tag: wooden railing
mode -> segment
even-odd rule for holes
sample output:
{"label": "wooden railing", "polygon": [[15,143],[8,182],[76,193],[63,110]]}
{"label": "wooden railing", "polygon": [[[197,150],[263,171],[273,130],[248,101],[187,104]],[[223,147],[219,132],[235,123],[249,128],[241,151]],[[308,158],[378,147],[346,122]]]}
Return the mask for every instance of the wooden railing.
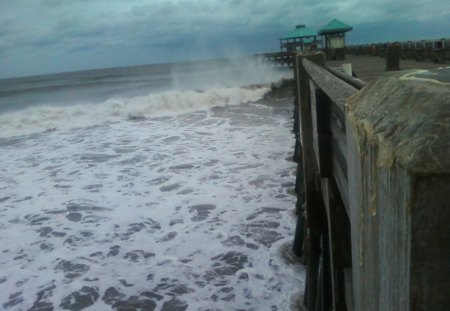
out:
{"label": "wooden railing", "polygon": [[[307,284],[305,291],[305,305],[311,310],[316,310],[319,305],[328,306],[332,305],[336,310],[345,306],[345,299],[351,301],[351,295],[345,295],[345,270],[351,268],[350,237],[350,226],[348,218],[348,187],[346,149],[347,147],[344,108],[347,98],[356,93],[358,89],[337,77],[323,67],[325,63],[325,55],[321,53],[297,55],[294,66],[297,88],[296,98],[298,105],[296,116],[299,126],[297,133],[297,151],[299,163],[297,184],[303,182],[303,191],[298,200],[304,200],[303,206],[298,206],[299,219],[294,244],[294,253],[304,257],[304,262],[308,265]],[[325,265],[329,267],[332,279],[323,274]]]}
{"label": "wooden railing", "polygon": [[[295,92],[294,131],[296,135],[295,159],[298,163],[296,187],[298,220],[293,248],[295,254],[302,258],[307,267],[307,277],[304,304],[309,311],[332,310],[443,310],[450,305],[449,295],[450,261],[450,239],[442,237],[450,235],[450,195],[445,193],[446,200],[441,199],[445,188],[450,189],[450,158],[446,152],[450,153],[450,125],[441,120],[450,120],[450,69],[445,74],[436,82],[426,82],[426,75],[407,80],[408,76],[397,73],[388,81],[379,80],[375,85],[365,86],[364,82],[326,66],[324,53],[319,52],[297,54],[294,59]],[[425,149],[414,144],[423,139],[419,136],[410,142],[400,135],[418,135],[414,128],[427,127],[423,134],[434,138],[426,148],[433,150],[429,156],[435,156],[436,165],[428,168],[425,158],[416,160],[427,167],[426,174],[410,165],[414,155],[403,154],[394,156],[395,150],[387,157],[383,152],[401,139],[401,148],[412,151]],[[417,241],[418,237],[425,238],[434,237],[432,230],[429,226],[440,228],[435,237],[447,248],[439,257],[436,253],[441,246],[429,241]],[[439,211],[439,219],[430,214],[424,219],[426,226],[418,221],[426,215],[425,210]],[[436,294],[430,294],[433,276],[441,286]],[[417,193],[417,184],[423,184],[428,193]],[[425,110],[436,123],[431,123],[422,115]],[[442,184],[437,188],[431,178],[439,178]],[[445,277],[439,276],[437,268],[447,272]],[[420,84],[417,88],[421,95],[414,94],[416,82]],[[425,252],[423,245],[429,246],[430,255]],[[384,96],[383,89],[395,99]],[[388,111],[394,107],[402,111]],[[361,93],[374,92],[364,97]],[[355,98],[349,107],[349,98]],[[431,190],[430,182],[436,187]],[[417,247],[414,242],[423,244]]]}
{"label": "wooden railing", "polygon": [[450,38],[441,38],[443,39],[400,42],[378,43],[371,44],[349,45],[346,49],[348,54],[365,55],[370,55],[384,57],[389,46],[398,46],[400,51],[400,55],[402,59],[415,59],[418,61],[430,60],[436,62],[445,62],[450,60]]}
{"label": "wooden railing", "polygon": [[255,59],[257,63],[263,63],[272,65],[277,66],[287,66],[291,67],[293,62],[293,59],[295,55],[295,52],[287,51],[283,51],[285,52],[275,52],[269,53],[255,54]]}

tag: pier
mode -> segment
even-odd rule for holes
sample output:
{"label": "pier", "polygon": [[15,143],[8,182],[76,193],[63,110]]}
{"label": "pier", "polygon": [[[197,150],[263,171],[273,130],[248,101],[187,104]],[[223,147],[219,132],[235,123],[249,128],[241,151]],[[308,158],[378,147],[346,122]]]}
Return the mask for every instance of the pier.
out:
{"label": "pier", "polygon": [[[432,40],[428,40],[397,42],[390,42],[370,44],[352,45],[346,46],[345,49],[331,49],[327,40],[325,40],[325,48],[318,48],[318,40],[315,36],[313,41],[303,40],[281,42],[282,47],[280,52],[254,54],[257,62],[277,66],[293,66],[296,50],[287,50],[286,46],[301,45],[302,50],[322,51],[327,55],[326,59],[330,66],[339,66],[343,63],[351,63],[363,72],[372,72],[367,76],[370,80],[384,72],[384,63],[386,58],[390,58],[397,62],[402,62],[401,70],[412,69],[424,69],[435,68],[450,63],[450,38],[445,38]],[[314,45],[303,43],[305,42],[314,42]]]}
{"label": "pier", "polygon": [[287,67],[292,67],[295,54],[294,52],[288,51],[283,51],[281,52],[263,53],[259,54],[255,54],[255,59],[257,64],[262,64],[271,66],[282,67],[289,66]]}
{"label": "pier", "polygon": [[[401,59],[400,49],[388,50],[382,55],[349,54],[345,60],[326,61],[326,55],[321,52],[299,52],[292,57],[295,81],[294,118],[294,132],[296,136],[294,159],[298,163],[296,183],[297,203],[297,225],[292,251],[307,265],[307,278],[303,306],[310,311],[339,310],[375,311],[396,310],[447,310],[450,303],[450,238],[450,194],[450,164],[448,155],[450,151],[449,111],[450,95],[450,70],[440,63]],[[353,75],[348,75],[338,68],[343,63],[352,63]]]}
{"label": "pier", "polygon": [[[327,66],[333,68],[338,68],[345,64],[351,64],[354,75],[358,78],[368,83],[376,80],[386,72],[386,58],[376,57],[365,55],[357,55],[349,54],[345,60],[330,60],[326,61]],[[428,70],[446,66],[445,63],[436,63],[429,61],[418,62],[413,59],[398,59],[399,70],[406,70],[419,69]],[[446,65],[450,67],[450,62]]]}
{"label": "pier", "polygon": [[450,60],[450,38],[440,38],[440,39],[412,41],[396,42],[380,43],[356,45],[351,45],[347,47],[347,53],[359,55],[370,55],[384,57],[389,46],[398,46],[401,59],[414,59],[418,61],[424,61],[429,60],[435,62],[445,62]]}

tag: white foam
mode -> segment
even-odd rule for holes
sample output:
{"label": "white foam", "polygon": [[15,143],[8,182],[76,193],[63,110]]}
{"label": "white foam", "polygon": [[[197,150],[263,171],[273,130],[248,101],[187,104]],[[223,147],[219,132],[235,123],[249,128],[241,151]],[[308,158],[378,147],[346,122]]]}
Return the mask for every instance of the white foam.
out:
{"label": "white foam", "polygon": [[231,87],[229,88],[214,88],[203,91],[183,90],[152,93],[145,96],[137,96],[129,98],[113,98],[100,103],[89,103],[66,106],[48,105],[7,113],[0,115],[0,137],[7,137],[28,134],[40,131],[90,126],[107,122],[114,122],[127,119],[169,116],[174,116],[189,112],[207,110],[213,107],[236,105],[257,101],[271,90],[267,87],[247,88]]}
{"label": "white foam", "polygon": [[[213,111],[191,113],[163,119],[148,118],[137,122],[118,122],[76,131],[62,130],[16,140],[11,145],[3,145],[1,154],[0,195],[0,304],[7,303],[16,294],[22,301],[7,310],[29,310],[38,299],[37,292],[53,284],[55,288],[41,300],[51,302],[57,310],[63,298],[85,286],[96,288],[99,295],[95,304],[85,310],[111,310],[102,298],[107,288],[114,287],[124,295],[137,296],[144,291],[151,291],[165,298],[157,302],[157,310],[174,295],[188,304],[188,310],[269,310],[273,306],[281,310],[289,310],[291,302],[303,288],[304,276],[302,265],[287,264],[280,254],[280,248],[293,240],[295,221],[292,211],[295,199],[282,184],[293,184],[294,177],[291,173],[296,164],[283,160],[291,155],[294,139],[290,130],[291,102],[269,111],[262,105],[239,105]],[[228,267],[219,257],[233,251],[249,258],[237,271],[217,275],[217,268]],[[65,276],[66,272],[58,268],[62,260],[89,266],[89,271],[72,278]],[[201,211],[190,208],[199,204],[215,204],[203,220]],[[190,289],[181,294],[170,293],[173,287],[183,285]],[[137,250],[155,254],[146,258],[141,252],[134,253],[137,261],[132,261],[132,252]],[[108,255],[114,245],[121,247],[117,255]],[[87,209],[77,211],[69,204],[76,204]],[[80,219],[70,220],[71,213],[79,213]],[[247,99],[256,98],[258,93],[249,92]],[[235,244],[226,242],[237,236],[240,240]],[[264,237],[270,239],[273,234],[273,244],[266,244]],[[279,209],[273,213],[263,208]],[[50,226],[53,232],[41,231]]]}

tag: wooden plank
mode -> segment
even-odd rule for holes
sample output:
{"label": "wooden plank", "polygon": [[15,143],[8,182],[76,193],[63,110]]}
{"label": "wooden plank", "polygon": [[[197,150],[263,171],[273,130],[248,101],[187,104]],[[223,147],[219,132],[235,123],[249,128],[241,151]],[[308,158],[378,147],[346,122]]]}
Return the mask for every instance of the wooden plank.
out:
{"label": "wooden plank", "polygon": [[400,70],[400,46],[398,45],[388,45],[386,49],[386,71],[393,71]]}
{"label": "wooden plank", "polygon": [[340,79],[344,81],[357,89],[359,89],[363,88],[366,84],[367,83],[362,80],[348,75],[343,72],[339,71],[332,67],[326,65],[325,68],[326,69],[331,73]]}
{"label": "wooden plank", "polygon": [[341,118],[345,118],[342,111],[338,109],[335,105],[331,105],[330,124],[330,130],[332,135],[330,140],[331,152],[333,167],[333,175],[338,185],[338,188],[342,191],[342,195],[347,212],[349,211],[348,206],[348,183],[347,172],[348,168],[347,159],[347,137],[346,132],[345,119],[342,123]]}
{"label": "wooden plank", "polygon": [[338,130],[345,132],[346,125],[345,114],[343,110],[335,104],[333,103],[331,103],[330,108],[330,117],[334,119],[333,122],[335,122],[337,127],[340,129]]}
{"label": "wooden plank", "polygon": [[322,52],[314,54],[299,54],[297,61],[297,85],[298,95],[300,102],[299,110],[301,137],[303,152],[303,164],[305,195],[305,211],[307,216],[308,246],[307,261],[308,265],[307,272],[307,294],[306,299],[307,305],[315,303],[317,295],[317,288],[318,274],[320,255],[320,236],[324,228],[323,203],[320,193],[320,186],[318,183],[318,167],[316,159],[314,155],[313,138],[313,130],[311,106],[311,98],[309,82],[309,76],[301,60],[307,57],[323,65],[325,61],[325,56]]}
{"label": "wooden plank", "polygon": [[304,183],[305,189],[305,201],[309,227],[313,230],[320,232],[322,227],[321,218],[322,217],[320,207],[321,203],[321,199],[318,195],[319,190],[318,179],[318,165],[314,155],[313,138],[313,128],[311,106],[310,99],[311,99],[309,83],[309,76],[304,67],[301,60],[305,57],[308,57],[324,65],[325,59],[324,53],[317,53],[307,56],[299,55],[298,64],[298,87],[300,103],[299,110],[301,135],[301,139],[303,152]]}
{"label": "wooden plank", "polygon": [[[338,67],[345,63],[352,63],[352,68],[355,73],[357,77],[368,83],[376,80],[380,78],[385,72],[385,64],[383,59],[377,57],[357,55],[348,55],[346,61],[327,61],[327,65],[331,67]],[[442,64],[429,61],[421,62],[416,62],[414,59],[414,54],[415,50],[408,50],[407,60],[401,60],[400,64],[401,70],[416,69],[431,69],[440,67]],[[446,58],[444,54],[443,59]]]}
{"label": "wooden plank", "polygon": [[305,69],[311,78],[328,96],[340,109],[344,110],[346,100],[352,95],[356,93],[359,90],[338,78],[332,74],[324,68],[316,65],[304,58],[302,62]]}
{"label": "wooden plank", "polygon": [[345,206],[348,214],[350,213],[349,206],[349,196],[350,198],[349,190],[350,186],[348,184],[347,180],[337,157],[333,156],[332,160],[333,166],[333,177],[335,178],[336,182],[338,188]]}
{"label": "wooden plank", "polygon": [[327,245],[330,255],[330,273],[332,297],[332,309],[336,311],[348,310],[345,306],[345,294],[344,269],[352,266],[351,265],[350,223],[341,198],[334,182],[333,178],[321,178],[322,193],[327,216],[328,232],[328,236],[329,244]]}
{"label": "wooden plank", "polygon": [[303,150],[303,172],[305,191],[305,203],[308,227],[307,232],[308,232],[307,273],[306,293],[305,300],[307,309],[316,301],[317,285],[317,281],[319,262],[320,222],[320,217],[314,205],[316,205],[315,198],[317,190],[316,185],[316,169],[317,165],[315,161],[313,145],[312,130],[312,119],[310,101],[310,96],[309,77],[303,66],[301,61],[303,56],[299,55],[297,61],[297,76],[299,104],[299,111],[301,135],[301,139]]}
{"label": "wooden plank", "polygon": [[330,265],[331,292],[332,299],[331,308],[332,310],[336,310],[337,292],[337,287],[338,285],[336,281],[336,271],[334,262],[335,260],[335,256],[333,250],[333,242],[335,238],[331,226],[332,221],[330,211],[333,207],[331,202],[333,194],[330,191],[329,182],[329,178],[321,178],[321,184],[322,192],[327,219],[328,235],[328,245],[323,246],[329,249]]}
{"label": "wooden plank", "polygon": [[345,128],[340,127],[338,120],[335,118],[331,118],[330,123],[330,129],[332,137],[337,145],[337,148],[339,152],[343,155],[345,164],[347,161],[347,142]]}
{"label": "wooden plank", "polygon": [[332,173],[331,166],[331,158],[330,135],[329,126],[330,100],[324,92],[316,87],[315,83],[310,80],[311,106],[313,133],[313,145],[314,151],[318,165],[318,169],[321,177],[330,177]]}
{"label": "wooden plank", "polygon": [[320,247],[321,249],[320,240],[320,235],[313,231],[309,230],[308,241],[308,248],[307,271],[307,278],[305,304],[308,310],[313,310],[317,300],[317,294],[319,277],[320,257]]}
{"label": "wooden plank", "polygon": [[340,169],[341,169],[344,177],[344,180],[347,181],[348,179],[348,175],[347,171],[348,169],[346,153],[345,154],[343,153],[347,150],[342,150],[338,142],[334,136],[330,138],[331,152],[332,158],[336,160]]}
{"label": "wooden plank", "polygon": [[[348,208],[347,212],[349,216],[351,227],[352,269],[351,278],[347,277],[348,273],[346,273],[346,283],[348,286],[349,280],[352,280],[354,299],[354,305],[356,305],[356,300],[360,306],[360,300],[355,297],[361,297],[366,285],[362,280],[362,265],[364,257],[364,243],[361,237],[361,235],[364,229],[361,224],[361,218],[365,216],[358,210],[357,206],[360,206],[362,199],[363,184],[360,182],[362,178],[362,172],[361,167],[364,154],[361,154],[359,149],[356,144],[356,134],[352,126],[349,126],[349,122],[347,120],[347,128],[346,126],[348,150],[347,156],[348,166],[348,188],[349,194],[348,203],[345,204]],[[362,310],[355,307],[355,310]]]}
{"label": "wooden plank", "polygon": [[307,262],[304,254],[304,248],[305,246],[304,241],[306,237],[306,221],[304,218],[303,203],[304,205],[304,193],[305,189],[304,185],[303,162],[303,150],[301,142],[300,119],[299,82],[299,71],[297,57],[294,57],[294,82],[295,80],[294,89],[294,130],[296,143],[295,144],[295,148],[294,159],[297,163],[295,190],[297,198],[296,205],[297,220],[292,250],[295,255],[303,258],[303,262]]}
{"label": "wooden plank", "polygon": [[317,165],[318,163],[318,169],[320,173],[321,168],[320,161],[319,144],[318,139],[319,141],[318,135],[319,137],[318,122],[318,118],[320,115],[320,113],[318,113],[318,107],[319,109],[317,102],[316,94],[318,90],[313,81],[309,80],[309,87],[310,101],[311,109],[312,141],[312,145]]}
{"label": "wooden plank", "polygon": [[344,270],[345,290],[345,299],[346,307],[348,311],[351,311],[355,310],[354,296],[353,293],[353,279],[352,270],[351,268],[347,268],[345,269]]}

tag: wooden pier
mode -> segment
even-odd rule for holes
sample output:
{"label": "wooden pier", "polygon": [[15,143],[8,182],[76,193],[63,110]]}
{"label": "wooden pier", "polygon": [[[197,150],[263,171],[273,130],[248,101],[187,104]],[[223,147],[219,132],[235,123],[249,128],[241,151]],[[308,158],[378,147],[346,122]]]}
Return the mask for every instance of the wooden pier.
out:
{"label": "wooden pier", "polygon": [[[353,72],[356,77],[368,83],[376,80],[386,72],[386,60],[385,58],[362,55],[355,55],[351,54],[347,56],[345,60],[334,61],[330,60],[325,63],[330,67],[339,67],[343,64],[351,64]],[[434,69],[445,66],[450,66],[450,61],[447,63],[436,63],[428,61],[419,62],[413,59],[399,59],[399,69],[402,70],[421,69],[426,70]]]}
{"label": "wooden pier", "polygon": [[450,38],[439,38],[441,39],[415,41],[395,42],[355,45],[347,46],[347,53],[358,55],[368,55],[384,57],[387,49],[391,46],[398,46],[401,59],[413,59],[417,61],[424,61],[428,60],[439,63],[445,62],[450,60]]}
{"label": "wooden pier", "polygon": [[266,65],[270,65],[280,67],[286,67],[284,66],[292,67],[293,62],[295,54],[297,53],[289,51],[285,51],[283,52],[263,53],[259,54],[255,54],[255,59],[257,64],[261,63]]}
{"label": "wooden pier", "polygon": [[[345,57],[338,57],[340,60],[331,60],[337,57],[327,57],[327,63],[331,66],[339,66],[344,63],[352,63],[357,76],[368,82],[380,76],[385,70],[386,58],[393,59],[394,63],[398,61],[400,70],[415,69],[427,69],[436,68],[441,66],[450,65],[450,39],[439,39],[437,40],[429,40],[387,43],[382,43],[358,45],[353,45],[346,47]],[[294,58],[297,52],[292,51],[255,54],[256,63],[262,63],[274,66],[287,66],[292,67],[294,63]]]}
{"label": "wooden pier", "polygon": [[[370,311],[434,310],[439,311],[449,310],[450,302],[450,140],[450,68],[435,69],[440,66],[432,62],[398,61],[396,69],[423,68],[419,70],[383,72],[392,65],[391,60],[378,57],[359,55],[351,56],[343,61],[326,62],[326,56],[320,52],[301,52],[292,57],[295,80],[294,123],[296,142],[294,159],[298,162],[296,186],[298,219],[293,248],[295,254],[302,258],[307,267],[307,279],[303,304],[308,311],[343,310]],[[344,62],[351,63],[358,79],[334,68]]]}

